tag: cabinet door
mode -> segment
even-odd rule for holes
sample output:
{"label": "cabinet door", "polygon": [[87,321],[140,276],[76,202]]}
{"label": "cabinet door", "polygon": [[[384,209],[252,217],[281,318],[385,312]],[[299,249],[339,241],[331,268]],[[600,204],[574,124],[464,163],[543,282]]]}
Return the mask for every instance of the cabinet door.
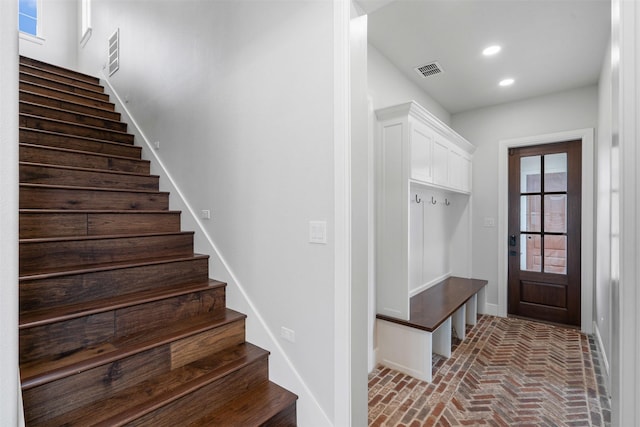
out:
{"label": "cabinet door", "polygon": [[463,160],[462,155],[458,152],[453,149],[449,151],[449,187],[458,190],[462,190],[463,180],[464,180],[463,173]]}
{"label": "cabinet door", "polygon": [[433,143],[433,183],[439,185],[447,186],[449,179],[448,180],[449,174],[448,155],[449,149],[448,144],[445,140],[438,138],[434,138]]}
{"label": "cabinet door", "polygon": [[410,177],[415,180],[427,182],[432,182],[432,161],[431,157],[432,143],[432,135],[428,128],[417,123],[411,124],[410,139],[410,150],[411,172]]}

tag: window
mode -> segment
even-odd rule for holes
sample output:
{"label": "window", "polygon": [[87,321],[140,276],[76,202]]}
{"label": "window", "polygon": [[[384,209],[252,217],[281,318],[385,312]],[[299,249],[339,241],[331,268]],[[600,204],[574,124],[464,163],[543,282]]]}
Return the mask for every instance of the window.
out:
{"label": "window", "polygon": [[34,36],[38,36],[39,30],[38,20],[39,0],[19,0],[19,31]]}
{"label": "window", "polygon": [[83,47],[86,44],[90,37],[92,32],[91,23],[91,0],[81,0],[81,32],[80,36],[81,40],[80,42]]}

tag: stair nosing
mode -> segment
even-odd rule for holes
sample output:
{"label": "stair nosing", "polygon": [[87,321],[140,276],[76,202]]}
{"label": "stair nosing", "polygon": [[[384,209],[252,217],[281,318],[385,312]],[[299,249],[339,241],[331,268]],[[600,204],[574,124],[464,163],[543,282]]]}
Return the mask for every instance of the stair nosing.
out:
{"label": "stair nosing", "polygon": [[[216,313],[213,319],[205,319],[204,315],[202,321],[186,328],[150,340],[128,345],[106,352],[44,372],[25,378],[21,377],[22,389],[24,391],[39,386],[107,364],[162,345],[182,339],[245,319],[246,315],[225,307],[224,315]],[[123,340],[126,338],[131,339],[131,336],[119,338]],[[134,335],[144,335],[143,332]],[[93,347],[99,347],[100,344]]]}
{"label": "stair nosing", "polygon": [[125,234],[97,235],[68,236],[43,238],[35,238],[19,239],[19,244],[33,244],[59,242],[83,241],[100,240],[109,240],[133,238],[158,237],[176,235],[194,235],[195,231],[176,231],[174,232],[164,232]]}
{"label": "stair nosing", "polygon": [[[178,296],[214,289],[226,286],[226,284],[217,280],[209,279],[206,283],[198,282],[181,284],[178,288],[176,285],[163,288],[158,288],[131,293],[109,298],[81,303],[72,304],[65,306],[57,307],[57,311],[62,311],[64,314],[59,314],[55,317],[46,317],[46,313],[54,310],[50,308],[30,311],[24,314],[20,313],[19,330],[57,323],[119,309],[162,300],[172,298]],[[60,308],[67,308],[66,312]],[[36,318],[30,321],[29,318]]]}
{"label": "stair nosing", "polygon": [[[55,151],[60,151],[68,153],[87,155],[108,158],[112,158],[120,160],[125,160],[132,161],[140,163],[144,163],[150,165],[150,160],[134,158],[118,155],[114,155],[102,153],[65,148],[52,146],[41,145],[32,143],[19,143],[19,145],[28,148],[34,148],[50,150]],[[130,146],[128,143],[123,145]]]}
{"label": "stair nosing", "polygon": [[138,210],[96,209],[75,209],[77,210],[69,209],[41,209],[25,208],[23,209],[19,209],[19,213],[30,214],[85,214],[89,215],[94,214],[172,214],[174,215],[183,213],[179,210],[162,210],[156,209]]}
{"label": "stair nosing", "polygon": [[[23,113],[19,113],[19,116],[33,119],[44,120],[61,124],[67,125],[84,128],[88,129],[93,130],[121,135],[127,135],[133,137],[134,135],[127,132],[109,129],[72,122],[56,119],[45,116],[41,116],[30,114]],[[62,134],[65,135],[69,135],[76,136],[71,134]]]}
{"label": "stair nosing", "polygon": [[[107,100],[98,99],[83,95],[47,86],[25,81],[21,82],[21,83],[26,85],[33,86],[55,92],[61,93],[66,95],[78,97],[79,98],[101,103],[115,106],[115,104]],[[55,99],[64,100],[64,98],[60,98],[52,95],[47,95]],[[23,89],[19,89],[19,92],[26,91],[31,92],[33,91]]]}
{"label": "stair nosing", "polygon": [[91,266],[85,266],[67,267],[63,270],[32,274],[21,274],[19,277],[19,282],[27,282],[37,280],[50,279],[58,277],[96,273],[121,269],[134,268],[156,265],[166,264],[174,262],[184,262],[196,260],[209,259],[210,255],[194,253],[190,256],[178,256],[160,257],[137,260],[134,262],[115,262],[99,264]]}
{"label": "stair nosing", "polygon": [[74,139],[80,139],[88,141],[106,144],[114,144],[118,146],[125,147],[132,147],[140,151],[142,150],[142,146],[137,146],[132,144],[106,140],[77,135],[73,135],[65,134],[58,132],[33,128],[23,126],[19,126],[19,131],[26,131],[44,133],[55,136],[62,137],[66,138],[71,137]]}
{"label": "stair nosing", "polygon": [[[107,95],[104,90],[104,87],[100,85],[94,85],[98,88],[103,89],[101,90],[93,88],[87,88],[82,86],[78,86],[74,83],[70,83],[59,80],[52,78],[43,76],[29,72],[25,71],[19,71],[19,81],[27,83],[34,83],[30,81],[22,79],[22,75],[33,77],[55,83],[59,84],[66,85],[89,92],[92,92],[99,95]],[[67,77],[76,81],[76,82],[80,82],[93,85],[94,84],[78,79],[72,77],[46,71],[46,70],[38,69],[48,73],[53,76],[63,77]],[[26,66],[28,64],[21,64]]]}
{"label": "stair nosing", "polygon": [[159,175],[147,174],[134,172],[122,171],[106,169],[88,168],[54,164],[40,163],[29,162],[19,161],[19,166],[29,166],[46,168],[51,169],[61,169],[70,171],[89,172],[105,174],[118,175],[141,177],[155,178],[160,179]]}
{"label": "stair nosing", "polygon": [[[82,107],[86,107],[94,109],[103,111],[108,113],[120,115],[121,117],[121,113],[114,110],[107,109],[99,106],[89,105],[76,102],[75,101],[62,99],[48,95],[30,91],[25,89],[20,90],[21,93],[27,94],[52,100],[59,101],[76,105]],[[110,102],[105,103],[111,104],[115,106],[116,105]],[[42,104],[38,104],[38,105],[46,106]],[[72,109],[68,111],[73,111]]]}
{"label": "stair nosing", "polygon": [[45,184],[41,184],[19,183],[20,187],[39,188],[46,188],[66,190],[100,191],[137,193],[144,194],[160,194],[167,195],[170,193],[165,191],[160,191],[137,189],[126,189],[107,187],[93,187],[75,186],[57,185]]}
{"label": "stair nosing", "polygon": [[[22,104],[42,108],[49,110],[77,115],[110,123],[115,124],[122,124],[127,125],[127,123],[121,121],[93,115],[81,112],[74,111],[46,105],[36,103],[28,101],[24,101],[20,100],[18,105]],[[43,117],[49,119],[51,119],[47,116],[37,116],[32,113],[19,113],[22,114],[29,114],[36,117]],[[70,123],[76,123],[74,122],[67,122]],[[111,129],[105,129],[108,130],[113,130]]]}

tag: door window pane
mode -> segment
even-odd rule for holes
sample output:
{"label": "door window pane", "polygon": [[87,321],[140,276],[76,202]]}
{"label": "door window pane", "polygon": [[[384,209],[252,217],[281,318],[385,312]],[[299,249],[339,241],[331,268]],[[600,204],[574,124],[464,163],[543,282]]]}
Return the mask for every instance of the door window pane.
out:
{"label": "door window pane", "polygon": [[547,273],[566,274],[567,258],[567,236],[547,235],[544,238],[544,272]]}
{"label": "door window pane", "polygon": [[521,205],[520,209],[521,221],[521,231],[526,232],[541,232],[541,196],[537,195],[535,196],[521,196]]}
{"label": "door window pane", "polygon": [[539,235],[521,234],[520,250],[521,266],[521,270],[526,271],[541,272],[541,236]]}
{"label": "door window pane", "polygon": [[545,163],[545,192],[567,192],[567,153],[557,153],[557,154],[544,155]]}
{"label": "door window pane", "polygon": [[522,157],[520,165],[521,177],[521,193],[540,192],[541,190],[541,185],[540,181],[541,171],[541,156],[530,156],[526,157]]}
{"label": "door window pane", "polygon": [[544,232],[561,233],[566,233],[567,229],[567,194],[561,195],[544,195]]}

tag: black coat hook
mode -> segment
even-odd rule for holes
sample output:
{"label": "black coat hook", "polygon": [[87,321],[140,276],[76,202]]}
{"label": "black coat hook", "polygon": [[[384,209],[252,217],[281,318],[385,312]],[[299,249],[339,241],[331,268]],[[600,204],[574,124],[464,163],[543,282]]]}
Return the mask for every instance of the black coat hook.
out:
{"label": "black coat hook", "polygon": [[421,203],[421,199],[419,199],[418,195],[416,192],[415,199],[416,203],[419,203],[417,204]]}

